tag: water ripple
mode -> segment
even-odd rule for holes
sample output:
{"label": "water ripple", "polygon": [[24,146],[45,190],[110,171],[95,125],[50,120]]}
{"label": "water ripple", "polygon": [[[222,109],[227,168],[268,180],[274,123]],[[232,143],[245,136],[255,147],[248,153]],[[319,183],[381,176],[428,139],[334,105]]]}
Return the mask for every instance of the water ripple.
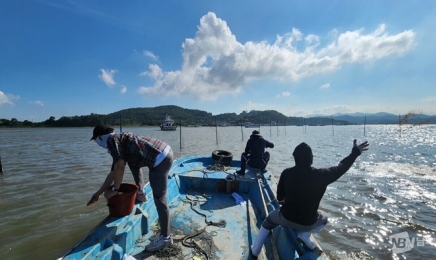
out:
{"label": "water ripple", "polygon": [[[436,126],[403,128],[400,135],[398,126],[366,126],[366,137],[361,126],[337,126],[333,135],[330,127],[309,127],[306,134],[299,127],[288,127],[285,131],[262,127],[261,132],[266,139],[275,143],[275,149],[269,149],[272,158],[267,168],[278,178],[283,170],[294,165],[292,152],[296,145],[304,141],[311,145],[314,152],[314,167],[328,167],[338,163],[342,158],[350,153],[353,139],[370,141],[370,150],[360,156],[350,170],[336,182],[328,187],[320,207],[329,214],[329,224],[316,237],[330,259],[432,259],[436,254],[436,177]],[[103,200],[90,207],[85,206],[91,195],[96,191],[109,171],[111,160],[105,151],[88,140],[93,128],[56,129],[0,129],[1,156],[5,173],[0,176],[1,191],[0,204],[0,259],[53,259],[79,240],[93,227],[107,215],[107,209]],[[235,159],[239,157],[252,130],[235,127],[213,128],[184,128],[181,142],[179,132],[164,132],[155,127],[132,128],[125,130],[166,140],[173,148],[176,157],[191,155],[210,155],[213,150],[220,149],[232,152]],[[415,246],[411,251],[400,254],[394,254],[389,236],[406,231],[410,236],[425,238],[425,246]],[[125,181],[133,181],[130,174],[125,174]],[[29,140],[25,144],[19,140]]]}

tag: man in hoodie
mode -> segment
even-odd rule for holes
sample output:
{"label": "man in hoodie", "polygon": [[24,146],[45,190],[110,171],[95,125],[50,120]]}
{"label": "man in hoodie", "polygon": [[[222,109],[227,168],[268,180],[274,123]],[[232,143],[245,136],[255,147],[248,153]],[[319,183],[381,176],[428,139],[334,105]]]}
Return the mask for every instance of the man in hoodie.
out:
{"label": "man in hoodie", "polygon": [[[144,167],[149,167],[149,181],[158,215],[161,231],[156,240],[145,247],[146,251],[156,251],[164,247],[172,245],[170,214],[167,198],[167,191],[168,175],[173,162],[173,153],[171,147],[166,143],[155,138],[139,136],[129,132],[124,132],[116,135],[113,128],[106,125],[98,125],[94,128],[92,138],[99,146],[107,150],[113,159],[112,167],[104,182],[98,191],[92,195],[91,200],[87,203],[90,205],[96,202],[102,193],[104,193],[105,198],[109,199],[117,194],[123,179],[126,164],[129,166],[136,184],[139,188],[136,198],[141,202],[145,201],[143,174],[141,168]],[[113,190],[108,189],[113,183]]]}
{"label": "man in hoodie", "polygon": [[274,144],[263,138],[258,130],[254,130],[250,138],[247,142],[245,149],[241,156],[241,169],[235,172],[241,175],[245,175],[245,170],[247,162],[249,166],[255,168],[260,168],[262,173],[266,172],[266,167],[270,158],[270,155],[268,151],[265,151],[266,148],[274,148]]}
{"label": "man in hoodie", "polygon": [[311,249],[315,249],[316,245],[311,240],[311,234],[318,232],[327,224],[328,218],[326,213],[318,209],[319,205],[328,185],[334,182],[347,172],[359,155],[364,151],[368,150],[369,143],[366,141],[357,146],[357,140],[354,140],[351,154],[346,157],[336,166],[328,168],[315,168],[311,166],[313,161],[313,155],[310,146],[303,142],[296,147],[293,153],[295,163],[294,167],[285,169],[281,174],[277,188],[277,199],[282,206],[270,213],[263,222],[257,238],[251,247],[251,252],[253,256],[259,255],[263,244],[266,237],[272,229],[279,225],[289,227],[298,231],[298,240]]}

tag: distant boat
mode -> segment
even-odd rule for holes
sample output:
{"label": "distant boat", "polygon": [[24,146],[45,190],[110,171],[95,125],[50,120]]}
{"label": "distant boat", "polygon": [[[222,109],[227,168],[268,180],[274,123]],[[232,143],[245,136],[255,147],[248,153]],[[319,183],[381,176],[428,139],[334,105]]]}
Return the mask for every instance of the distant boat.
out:
{"label": "distant boat", "polygon": [[261,126],[258,124],[254,124],[250,122],[246,122],[245,124],[245,128],[258,128]]}
{"label": "distant boat", "polygon": [[164,121],[161,125],[160,127],[162,131],[175,131],[177,128],[176,124],[175,126],[174,124],[174,120],[168,115],[166,115]]}

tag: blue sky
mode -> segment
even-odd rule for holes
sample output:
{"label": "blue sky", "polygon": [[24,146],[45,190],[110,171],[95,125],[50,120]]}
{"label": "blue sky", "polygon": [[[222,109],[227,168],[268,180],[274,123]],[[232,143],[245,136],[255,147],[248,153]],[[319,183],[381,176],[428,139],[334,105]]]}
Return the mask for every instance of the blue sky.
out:
{"label": "blue sky", "polygon": [[186,108],[203,110],[215,114],[256,110],[275,110],[289,116],[361,112],[365,113],[384,112],[399,114],[415,111],[436,115],[436,14],[436,1],[307,1],[247,1],[141,1],[16,0],[0,2],[0,118],[24,120],[39,122],[54,117],[110,113],[127,108],[175,105]]}

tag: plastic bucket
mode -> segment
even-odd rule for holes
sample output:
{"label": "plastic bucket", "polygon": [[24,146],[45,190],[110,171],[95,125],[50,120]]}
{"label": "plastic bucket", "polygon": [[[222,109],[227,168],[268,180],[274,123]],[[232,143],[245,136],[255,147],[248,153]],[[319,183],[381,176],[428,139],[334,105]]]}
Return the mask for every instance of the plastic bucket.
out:
{"label": "plastic bucket", "polygon": [[[118,194],[110,198],[107,205],[109,209],[109,215],[115,217],[120,217],[128,215],[133,211],[137,190],[138,192],[138,186],[134,184],[122,183],[120,186]],[[112,189],[112,185],[109,189]]]}

